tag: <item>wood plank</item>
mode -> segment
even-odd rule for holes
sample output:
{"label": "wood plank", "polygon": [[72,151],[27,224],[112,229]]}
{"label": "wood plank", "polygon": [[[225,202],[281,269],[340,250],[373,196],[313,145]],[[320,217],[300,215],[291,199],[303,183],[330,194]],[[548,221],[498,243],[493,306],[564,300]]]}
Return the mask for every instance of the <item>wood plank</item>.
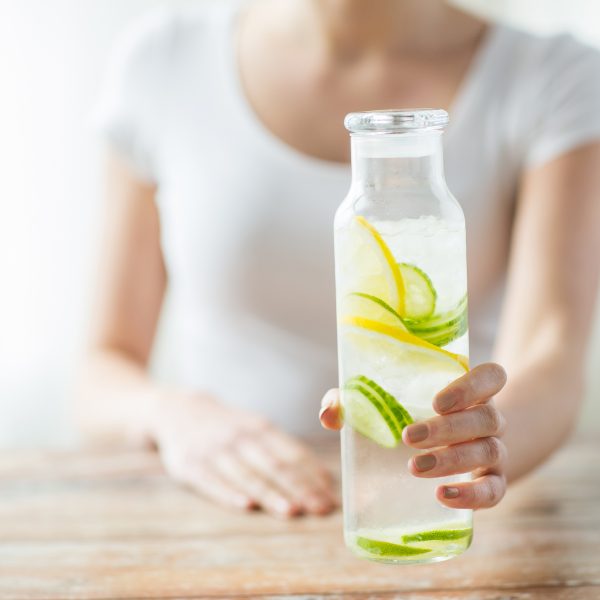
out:
{"label": "wood plank", "polygon": [[396,567],[362,562],[348,553],[340,540],[332,536],[294,535],[264,536],[261,540],[244,535],[215,539],[173,541],[80,543],[10,544],[8,548],[0,547],[0,595],[18,592],[18,598],[91,598],[145,596],[150,592],[156,596],[183,595],[190,592],[228,596],[234,593],[274,594],[288,592],[311,594],[324,592],[383,591],[414,591],[440,588],[453,589],[493,587],[497,589],[544,586],[600,586],[600,540],[595,532],[580,532],[576,543],[566,540],[563,531],[534,530],[526,532],[482,531],[471,552],[452,561],[434,565]]}
{"label": "wood plank", "polygon": [[[303,596],[293,596],[297,600],[303,599],[318,600],[598,600],[600,596],[600,588],[595,587],[561,588],[544,587],[540,588],[529,588],[525,590],[502,590],[502,591],[486,589],[450,591],[444,590],[428,592],[415,592],[403,593],[400,599],[396,592],[388,593],[353,593]],[[284,598],[290,598],[290,596],[260,596],[260,600],[280,600]]]}
{"label": "wood plank", "polygon": [[[163,476],[157,458],[150,453],[108,452],[0,454],[0,598],[39,600],[77,598],[104,599],[197,597],[274,597],[292,593],[314,597],[389,598],[400,592],[403,599],[507,598],[600,598],[600,471],[597,467],[599,440],[575,440],[534,476],[514,487],[500,507],[477,515],[475,541],[468,553],[445,564],[395,567],[370,563],[354,558],[342,545],[340,515],[281,522],[258,513],[244,514],[222,510],[175,486]],[[338,458],[329,451],[328,458],[333,464]]]}

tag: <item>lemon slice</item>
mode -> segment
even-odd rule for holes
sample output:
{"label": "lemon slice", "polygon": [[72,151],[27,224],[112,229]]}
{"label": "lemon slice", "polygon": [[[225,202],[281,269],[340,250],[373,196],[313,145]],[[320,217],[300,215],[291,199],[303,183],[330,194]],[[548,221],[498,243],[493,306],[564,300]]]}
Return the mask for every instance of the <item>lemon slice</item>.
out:
{"label": "lemon slice", "polygon": [[402,316],[405,309],[405,287],[400,268],[387,244],[377,229],[361,216],[356,216],[352,225],[349,243],[353,251],[350,263],[353,271],[353,280],[350,289],[379,298]]}
{"label": "lemon slice", "polygon": [[466,356],[449,352],[422,340],[414,335],[399,328],[360,317],[351,316],[342,318],[339,329],[340,342],[346,349],[346,372],[362,372],[376,381],[385,381],[387,386],[393,389],[397,398],[401,398],[404,406],[416,420],[429,414],[432,400],[437,393],[468,370],[468,360]]}
{"label": "lemon slice", "polygon": [[402,329],[407,330],[400,316],[389,304],[377,297],[365,293],[355,292],[346,295],[342,300],[340,308],[340,313],[341,317],[357,315],[371,320],[390,325],[399,327]]}
{"label": "lemon slice", "polygon": [[424,367],[435,368],[436,363],[442,368],[457,371],[457,377],[468,371],[468,358],[463,355],[452,353],[423,340],[401,328],[365,318],[360,316],[344,316],[341,324],[353,327],[360,337],[361,329],[363,333],[363,340],[357,339],[358,343],[374,355],[384,353],[396,358],[413,363],[413,366],[420,365]]}

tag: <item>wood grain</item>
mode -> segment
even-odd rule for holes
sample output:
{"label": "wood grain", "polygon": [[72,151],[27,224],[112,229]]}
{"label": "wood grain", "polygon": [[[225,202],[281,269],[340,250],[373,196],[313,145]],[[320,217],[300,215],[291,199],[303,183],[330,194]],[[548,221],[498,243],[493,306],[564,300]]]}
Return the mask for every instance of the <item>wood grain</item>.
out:
{"label": "wood grain", "polygon": [[[250,597],[366,598],[519,600],[546,599],[600,600],[600,439],[574,440],[538,473],[512,488],[500,507],[477,514],[475,540],[471,549],[458,559],[435,565],[393,567],[358,560],[343,547],[340,515],[280,522],[260,513],[242,514],[220,509],[167,481],[154,454],[123,451],[37,452],[0,454],[0,598],[17,600]],[[324,457],[335,467],[338,449],[324,448]]]}

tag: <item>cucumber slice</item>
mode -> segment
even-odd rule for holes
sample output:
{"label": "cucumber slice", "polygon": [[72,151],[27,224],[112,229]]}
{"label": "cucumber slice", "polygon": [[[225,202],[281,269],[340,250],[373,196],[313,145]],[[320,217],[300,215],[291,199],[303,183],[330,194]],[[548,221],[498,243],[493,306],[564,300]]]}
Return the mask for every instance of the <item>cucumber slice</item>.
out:
{"label": "cucumber slice", "polygon": [[420,321],[410,320],[404,320],[406,326],[410,332],[424,340],[439,347],[442,347],[465,334],[468,326],[467,302],[466,295],[454,309],[431,317]]}
{"label": "cucumber slice", "polygon": [[414,422],[414,420],[408,412],[396,399],[393,395],[387,392],[380,386],[372,380],[362,375],[359,375],[352,380],[367,387],[391,412],[396,421],[400,434],[404,428]]}
{"label": "cucumber slice", "polygon": [[434,313],[437,297],[437,293],[428,275],[418,267],[414,265],[406,263],[401,263],[398,265],[404,282],[405,290],[405,304],[403,316],[408,319],[419,320],[425,319]]}
{"label": "cucumber slice", "polygon": [[375,296],[369,294],[357,292],[353,292],[344,296],[340,309],[342,317],[349,315],[358,315],[376,321],[401,328],[407,330],[399,314],[388,304],[383,300]]}
{"label": "cucumber slice", "polygon": [[415,542],[438,541],[457,540],[465,538],[470,538],[472,535],[472,528],[467,528],[464,529],[434,530],[405,535],[402,536],[402,542],[406,544]]}
{"label": "cucumber slice", "polygon": [[343,416],[344,421],[356,431],[383,447],[390,448],[397,446],[400,436],[393,420],[388,414],[386,410],[376,397],[360,386],[348,386],[344,388],[342,396]]}
{"label": "cucumber slice", "polygon": [[357,546],[372,555],[378,557],[387,557],[391,558],[396,557],[412,556],[427,553],[431,551],[429,548],[419,548],[403,545],[381,540],[376,540],[360,536],[358,536],[355,541]]}
{"label": "cucumber slice", "polygon": [[426,331],[439,330],[459,323],[465,318],[467,310],[467,297],[465,295],[454,308],[446,312],[432,315],[428,318],[416,320],[414,319],[403,319],[410,329],[414,329],[420,331]]}
{"label": "cucumber slice", "polygon": [[343,388],[342,398],[343,414],[344,421],[355,430],[383,447],[392,448],[398,445],[404,427],[414,421],[408,412],[398,403],[396,399],[367,377],[360,375],[349,380]]}
{"label": "cucumber slice", "polygon": [[439,347],[443,347],[467,333],[466,320],[458,326],[445,330],[421,335],[422,338]]}

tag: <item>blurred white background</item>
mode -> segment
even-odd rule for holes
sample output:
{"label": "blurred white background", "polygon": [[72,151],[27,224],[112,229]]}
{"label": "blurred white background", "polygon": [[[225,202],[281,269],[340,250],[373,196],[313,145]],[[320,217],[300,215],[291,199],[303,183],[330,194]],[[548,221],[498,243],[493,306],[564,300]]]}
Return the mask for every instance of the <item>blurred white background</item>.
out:
{"label": "blurred white background", "polygon": [[[101,216],[101,147],[90,126],[90,114],[100,86],[110,49],[117,36],[135,17],[156,5],[189,3],[193,0],[27,0],[0,0],[0,446],[65,445],[75,438],[67,416],[71,382],[84,336],[94,260],[94,248]],[[457,0],[456,3],[536,31],[545,32],[567,29],[591,43],[600,44],[600,2],[593,0]],[[588,402],[581,422],[585,426],[600,420],[600,369],[589,368]],[[589,366],[600,365],[600,324],[597,319]]]}

